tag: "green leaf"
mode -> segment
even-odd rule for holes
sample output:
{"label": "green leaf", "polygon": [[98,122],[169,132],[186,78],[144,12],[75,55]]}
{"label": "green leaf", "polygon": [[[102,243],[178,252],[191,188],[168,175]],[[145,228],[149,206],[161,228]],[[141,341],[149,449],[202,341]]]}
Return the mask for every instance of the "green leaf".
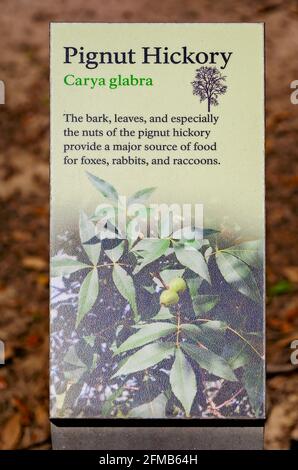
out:
{"label": "green leaf", "polygon": [[134,285],[133,280],[129,274],[119,265],[115,265],[113,269],[113,274],[112,274],[115,285],[120,293],[129,303],[134,313],[135,318],[136,322],[139,318],[136,301],[136,294]]}
{"label": "green leaf", "polygon": [[170,211],[165,210],[165,213],[161,208],[160,212],[157,208],[154,215],[158,220],[158,236],[160,239],[164,239],[169,237],[172,233],[175,225],[174,220],[174,213]]}
{"label": "green leaf", "polygon": [[109,417],[111,414],[115,406],[114,404],[115,400],[121,396],[124,390],[124,387],[120,387],[114,392],[103,402],[102,407],[100,411],[101,416],[105,417]]}
{"label": "green leaf", "polygon": [[81,286],[79,293],[79,301],[77,317],[76,326],[77,327],[85,316],[92,308],[98,296],[99,290],[99,283],[97,269],[93,268],[87,275],[84,280]]}
{"label": "green leaf", "polygon": [[88,218],[85,212],[82,211],[80,215],[79,229],[80,233],[80,237],[83,248],[93,265],[97,265],[99,258],[101,250],[101,243],[91,244],[83,244],[93,238],[96,234],[95,230],[95,226]]}
{"label": "green leaf", "polygon": [[184,246],[177,244],[174,247],[175,253],[177,258],[180,263],[188,268],[210,283],[210,278],[207,264],[202,254],[193,248],[191,247],[184,248]]}
{"label": "green leaf", "polygon": [[264,361],[256,356],[254,356],[254,360],[249,362],[244,368],[244,372],[242,381],[246,390],[252,407],[256,417],[259,417],[261,413],[261,409],[264,402],[264,390],[265,386],[264,382],[265,374],[265,368]]}
{"label": "green leaf", "polygon": [[[164,269],[166,270],[162,270],[159,274],[165,285],[169,285],[170,281],[177,277],[182,277],[185,271],[184,269]],[[154,282],[160,287],[164,287],[162,283],[158,278],[154,277]]]}
{"label": "green leaf", "polygon": [[144,290],[145,289],[149,294],[154,294],[156,291],[154,286],[152,285],[150,286],[142,286]]}
{"label": "green leaf", "polygon": [[248,265],[239,259],[234,256],[227,253],[221,252],[217,252],[216,255],[217,264],[220,271],[225,280],[235,289],[237,290],[247,297],[258,303],[261,301],[260,293],[256,282],[252,272]]}
{"label": "green leaf", "polygon": [[85,363],[79,358],[76,351],[75,346],[70,346],[70,347],[65,355],[63,360],[67,364],[72,366],[72,368],[70,369],[64,369],[64,375],[67,380],[76,381],[78,382],[81,378],[83,374],[87,371],[87,367]]}
{"label": "green leaf", "polygon": [[210,258],[213,253],[213,249],[210,245],[206,250],[204,254],[204,258],[205,258],[208,265]]}
{"label": "green leaf", "polygon": [[[150,209],[140,204],[136,204],[129,207],[127,213],[129,220],[126,227],[126,237],[129,243],[129,248],[131,249],[135,243],[139,238],[142,239],[147,236],[148,227],[148,223],[150,220]],[[134,207],[137,206],[137,208]],[[138,207],[141,206],[141,208]]]}
{"label": "green leaf", "polygon": [[205,238],[209,238],[221,232],[219,230],[209,229],[205,229],[204,227],[203,232],[204,239]]}
{"label": "green leaf", "polygon": [[250,349],[248,345],[244,343],[240,340],[234,342],[234,344],[232,343],[229,344],[224,352],[224,356],[227,361],[233,370],[235,370],[247,364],[250,360],[252,354]]}
{"label": "green leaf", "polygon": [[220,298],[218,295],[201,295],[197,295],[192,297],[192,302],[194,311],[196,315],[197,316],[207,312],[214,308],[217,303],[219,302]]}
{"label": "green leaf", "polygon": [[155,238],[143,238],[133,247],[131,251],[134,252],[141,252],[141,255],[144,256],[148,254],[153,250],[154,252],[161,244],[161,242],[167,241],[169,240],[163,240]]}
{"label": "green leaf", "polygon": [[186,280],[188,286],[189,292],[191,297],[194,297],[198,295],[198,291],[203,281],[203,279],[199,277],[194,277],[196,278],[191,278]]}
{"label": "green leaf", "polygon": [[204,246],[209,245],[209,241],[204,239],[195,239],[193,240],[181,240],[179,241],[179,245],[183,246],[186,248],[192,248],[198,250],[199,250]]}
{"label": "green leaf", "polygon": [[176,331],[176,326],[169,323],[156,322],[152,324],[147,324],[143,326],[139,331],[131,336],[119,346],[115,354],[117,355],[126,351],[142,346],[155,340],[168,335]]}
{"label": "green leaf", "polygon": [[225,249],[222,251],[230,254],[235,256],[244,262],[251,266],[256,268],[261,266],[263,261],[263,244],[261,240],[255,240],[253,241],[245,242]]}
{"label": "green leaf", "polygon": [[159,311],[152,319],[155,320],[164,320],[173,319],[174,317],[172,313],[170,311],[168,307],[162,306]]}
{"label": "green leaf", "polygon": [[[170,243],[170,240],[164,239],[165,240],[153,239],[149,241],[151,241],[151,247],[143,257],[140,264],[135,268],[134,273],[135,275],[139,272],[146,266],[157,259],[161,257],[166,252],[169,247]],[[137,244],[136,247],[137,247],[145,240],[143,240]]]}
{"label": "green leaf", "polygon": [[204,332],[202,333],[211,331],[209,330],[216,331],[224,332],[227,330],[228,326],[225,322],[216,320],[211,320],[201,324],[200,328]]}
{"label": "green leaf", "polygon": [[112,378],[123,375],[127,375],[133,373],[138,372],[153,366],[168,358],[174,354],[174,344],[162,343],[153,343],[145,346],[129,357],[120,368],[113,376]]}
{"label": "green leaf", "polygon": [[209,373],[222,378],[229,381],[238,381],[232,369],[226,360],[209,350],[201,347],[196,346],[192,344],[185,343],[181,343],[181,346],[186,353],[196,362],[200,365],[199,366],[208,371]]}
{"label": "green leaf", "polygon": [[99,363],[100,355],[99,356],[96,352],[95,354],[94,352],[92,360],[92,364],[90,368],[91,373],[96,367],[97,367]]}
{"label": "green leaf", "polygon": [[226,342],[225,331],[208,329],[206,331],[204,323],[199,326],[192,324],[182,324],[181,329],[185,334],[188,337],[194,341],[200,343],[210,350],[217,354],[221,354],[223,348]]}
{"label": "green leaf", "polygon": [[67,388],[63,393],[60,394],[56,393],[55,398],[55,414],[59,415],[62,410],[64,406],[64,403],[67,392]]}
{"label": "green leaf", "polygon": [[150,188],[145,188],[134,193],[128,200],[128,205],[132,204],[137,203],[143,202],[147,200],[155,190],[157,188],[153,187],[148,187]]}
{"label": "green leaf", "polygon": [[270,295],[272,296],[276,296],[285,294],[290,293],[293,289],[293,284],[291,283],[287,280],[282,280],[271,286],[268,290]]}
{"label": "green leaf", "polygon": [[256,350],[258,351],[257,355],[264,355],[265,344],[264,343],[264,336],[263,331],[256,332],[250,331],[251,332],[245,331],[240,331],[240,333],[245,340],[249,343],[250,347],[250,351],[252,351],[252,347]]}
{"label": "green leaf", "polygon": [[108,250],[105,250],[105,254],[114,262],[116,262],[120,259],[123,254],[125,244],[124,240],[112,249]]}
{"label": "green leaf", "polygon": [[193,370],[190,364],[187,360],[180,348],[176,349],[175,358],[170,374],[170,382],[172,390],[177,399],[180,401],[185,411],[187,416],[189,416],[194,399],[197,392],[196,378]]}
{"label": "green leaf", "polygon": [[115,207],[110,204],[102,204],[97,207],[94,214],[90,219],[94,222],[100,222],[100,227],[97,226],[97,239],[100,240],[109,239],[113,239],[122,238],[119,235],[119,231],[117,226],[117,222],[119,215],[118,207]]}
{"label": "green leaf", "polygon": [[159,419],[167,417],[165,413],[167,400],[163,392],[154,399],[150,402],[144,404],[134,408],[129,412],[129,417],[138,418],[143,418],[148,419],[152,418]]}
{"label": "green leaf", "polygon": [[92,335],[84,336],[84,339],[89,346],[93,348],[95,343],[96,337],[95,335],[91,334]]}
{"label": "green leaf", "polygon": [[135,242],[136,242],[140,235],[140,228],[138,220],[134,219],[132,219],[127,223],[126,230],[126,235],[128,242],[129,250],[131,250],[131,248]]}
{"label": "green leaf", "polygon": [[83,375],[87,372],[87,367],[83,368],[74,368],[70,370],[68,370],[64,369],[64,378],[70,382],[72,383],[74,382],[78,383],[81,379]]}
{"label": "green leaf", "polygon": [[51,260],[51,276],[53,277],[57,277],[69,275],[73,273],[82,269],[89,268],[91,268],[89,266],[83,263],[82,263],[75,259],[69,257],[63,256],[57,255],[59,256],[52,257]]}
{"label": "green leaf", "polygon": [[86,366],[84,362],[80,359],[76,351],[75,346],[70,346],[65,355],[63,360],[68,364],[69,364],[78,368],[86,368]]}
{"label": "green leaf", "polygon": [[181,324],[181,331],[184,332],[187,336],[195,341],[201,341],[201,339],[204,339],[204,336],[200,326],[193,324],[189,323]]}
{"label": "green leaf", "polygon": [[111,204],[100,204],[100,205],[96,207],[94,214],[91,219],[96,222],[101,220],[104,219],[104,221],[110,221],[114,226],[116,223],[116,216],[118,213],[118,208],[110,205]]}
{"label": "green leaf", "polygon": [[89,179],[94,187],[106,198],[110,199],[115,202],[118,202],[118,194],[115,188],[109,183],[88,172],[86,172]]}

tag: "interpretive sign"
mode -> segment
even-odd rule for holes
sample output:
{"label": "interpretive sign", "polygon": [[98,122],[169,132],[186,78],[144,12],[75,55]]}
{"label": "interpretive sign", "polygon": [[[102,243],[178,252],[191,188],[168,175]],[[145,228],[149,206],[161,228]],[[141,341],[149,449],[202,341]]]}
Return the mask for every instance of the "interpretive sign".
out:
{"label": "interpretive sign", "polygon": [[51,418],[180,418],[264,418],[264,49],[262,24],[139,24],[53,23],[51,27],[51,395]]}

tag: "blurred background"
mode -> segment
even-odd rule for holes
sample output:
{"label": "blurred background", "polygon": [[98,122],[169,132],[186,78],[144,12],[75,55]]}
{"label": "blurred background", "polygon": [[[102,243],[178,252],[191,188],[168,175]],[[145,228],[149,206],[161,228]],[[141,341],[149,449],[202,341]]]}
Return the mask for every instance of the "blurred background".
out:
{"label": "blurred background", "polygon": [[6,105],[0,105],[0,217],[1,223],[0,254],[0,339],[5,342],[6,365],[0,367],[0,449],[51,449],[48,414],[48,302],[49,156],[49,21],[147,22],[266,22],[266,87],[267,101],[266,120],[267,140],[266,147],[267,241],[267,397],[268,417],[265,436],[265,449],[285,449],[298,447],[298,369],[290,361],[292,341],[298,340],[298,267],[297,244],[298,222],[298,106],[291,103],[291,82],[298,79],[298,1],[294,0],[183,0],[109,0],[52,0],[48,3],[37,0],[0,0],[0,79],[6,84]]}

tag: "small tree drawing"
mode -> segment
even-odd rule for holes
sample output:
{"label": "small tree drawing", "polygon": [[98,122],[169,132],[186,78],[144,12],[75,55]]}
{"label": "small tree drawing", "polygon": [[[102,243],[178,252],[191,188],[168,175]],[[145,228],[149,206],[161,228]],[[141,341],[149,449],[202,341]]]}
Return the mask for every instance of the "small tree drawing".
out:
{"label": "small tree drawing", "polygon": [[203,66],[196,70],[196,74],[195,79],[192,83],[193,87],[193,94],[200,96],[200,102],[207,100],[208,104],[208,111],[210,113],[211,105],[216,106],[218,105],[218,96],[226,93],[227,87],[224,83],[226,79],[216,67],[211,67]]}

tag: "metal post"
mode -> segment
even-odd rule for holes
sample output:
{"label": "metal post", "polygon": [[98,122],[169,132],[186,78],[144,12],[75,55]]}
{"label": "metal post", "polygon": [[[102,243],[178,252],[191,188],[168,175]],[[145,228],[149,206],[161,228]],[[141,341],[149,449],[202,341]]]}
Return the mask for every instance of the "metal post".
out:
{"label": "metal post", "polygon": [[53,449],[62,450],[259,450],[263,449],[263,426],[239,427],[240,426],[226,427],[123,427],[69,427],[59,426],[52,424],[52,441]]}

